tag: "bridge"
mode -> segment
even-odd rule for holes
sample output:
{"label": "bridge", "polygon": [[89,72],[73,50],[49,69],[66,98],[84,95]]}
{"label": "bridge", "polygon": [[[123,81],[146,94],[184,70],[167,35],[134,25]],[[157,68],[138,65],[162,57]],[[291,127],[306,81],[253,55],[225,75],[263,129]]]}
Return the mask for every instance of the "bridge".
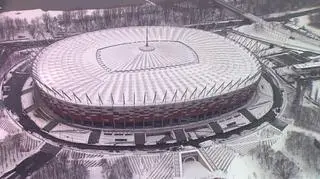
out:
{"label": "bridge", "polygon": [[[265,33],[271,36],[259,36],[252,34],[241,32],[237,30],[228,28],[224,33],[229,34],[227,33],[232,33],[267,44],[284,48],[302,51],[308,51],[320,54],[320,45],[319,47],[320,42],[319,40],[313,39],[293,31],[282,26],[275,26],[262,18],[254,15],[250,13],[245,12],[242,10],[229,4],[223,0],[214,0],[217,4],[241,16],[246,20],[242,21],[230,21],[230,23],[225,23],[225,26],[234,25],[232,24],[243,25],[254,23],[259,24],[262,28]],[[217,28],[220,23],[216,22],[206,22],[208,23],[193,24],[184,26],[187,27],[198,28],[206,30],[208,27],[212,27]]]}

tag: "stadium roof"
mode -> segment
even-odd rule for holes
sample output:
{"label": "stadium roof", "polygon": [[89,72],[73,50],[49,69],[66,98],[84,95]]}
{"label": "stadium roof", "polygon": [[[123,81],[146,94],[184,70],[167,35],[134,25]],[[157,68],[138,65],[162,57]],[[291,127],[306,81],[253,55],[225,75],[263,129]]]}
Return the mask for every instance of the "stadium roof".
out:
{"label": "stadium roof", "polygon": [[231,41],[213,33],[194,29],[161,26],[157,27],[149,27],[148,34],[149,44],[146,48],[146,27],[131,27],[105,30],[87,33],[62,40],[51,45],[41,52],[34,63],[33,70],[33,75],[42,89],[62,100],[74,103],[97,106],[134,106],[161,104],[188,101],[205,98],[227,93],[249,85],[257,81],[260,76],[260,66],[255,58],[246,51]]}

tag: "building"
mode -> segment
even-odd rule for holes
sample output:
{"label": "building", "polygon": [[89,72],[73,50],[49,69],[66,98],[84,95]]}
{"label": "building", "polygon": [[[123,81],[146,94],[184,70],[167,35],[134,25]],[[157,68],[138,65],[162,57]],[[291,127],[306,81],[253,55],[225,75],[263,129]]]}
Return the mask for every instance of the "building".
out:
{"label": "building", "polygon": [[236,109],[246,104],[254,94],[261,75],[260,66],[256,58],[245,49],[225,38],[213,33],[195,29],[161,26],[152,27],[129,27],[97,31],[74,36],[54,43],[41,52],[34,62],[32,70],[34,80],[36,85],[35,91],[46,104],[57,114],[73,122],[88,125],[116,128],[140,128],[163,127],[184,124],[208,119]]}

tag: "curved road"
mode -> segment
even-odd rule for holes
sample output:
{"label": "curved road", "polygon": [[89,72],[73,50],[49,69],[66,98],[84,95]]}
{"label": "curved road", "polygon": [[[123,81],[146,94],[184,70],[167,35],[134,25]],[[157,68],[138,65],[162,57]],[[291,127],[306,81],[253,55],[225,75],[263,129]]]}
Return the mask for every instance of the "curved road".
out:
{"label": "curved road", "polygon": [[14,74],[10,80],[5,84],[11,86],[11,90],[8,95],[8,97],[4,100],[6,107],[16,113],[19,117],[19,122],[27,131],[34,132],[38,134],[44,138],[52,141],[58,144],[63,145],[74,147],[81,149],[110,150],[108,151],[121,150],[133,150],[140,149],[138,150],[159,149],[163,149],[165,150],[171,147],[175,147],[184,144],[195,146],[199,146],[199,143],[203,142],[207,140],[218,139],[224,139],[229,137],[234,134],[240,134],[241,131],[245,130],[249,130],[257,127],[263,123],[267,121],[274,125],[281,130],[282,127],[277,126],[275,122],[275,118],[276,114],[274,113],[273,109],[281,107],[283,101],[281,92],[273,81],[273,77],[266,72],[263,76],[272,86],[273,91],[274,101],[272,108],[267,114],[260,119],[255,122],[249,124],[228,132],[214,135],[209,137],[175,143],[165,144],[167,143],[149,146],[144,145],[134,146],[116,146],[94,145],[86,144],[82,143],[78,143],[67,141],[54,137],[50,135],[46,132],[40,129],[30,118],[26,113],[22,111],[21,102],[21,93],[22,87],[24,83],[28,76],[19,74]]}

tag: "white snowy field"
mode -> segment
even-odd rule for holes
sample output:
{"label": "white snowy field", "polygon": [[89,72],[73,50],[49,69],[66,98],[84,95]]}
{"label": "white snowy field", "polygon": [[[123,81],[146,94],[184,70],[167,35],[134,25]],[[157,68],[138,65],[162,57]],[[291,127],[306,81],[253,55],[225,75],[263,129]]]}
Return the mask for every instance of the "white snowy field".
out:
{"label": "white snowy field", "polygon": [[201,162],[195,161],[191,161],[193,162],[187,162],[183,163],[183,179],[200,179],[205,178],[210,176],[211,172],[200,163]]}
{"label": "white snowy field", "polygon": [[239,156],[235,158],[231,164],[228,171],[228,179],[251,179],[249,178],[255,179],[253,178],[262,179],[269,179],[274,178],[270,172],[268,171],[266,171],[261,168],[260,167],[259,163],[250,156]]}

